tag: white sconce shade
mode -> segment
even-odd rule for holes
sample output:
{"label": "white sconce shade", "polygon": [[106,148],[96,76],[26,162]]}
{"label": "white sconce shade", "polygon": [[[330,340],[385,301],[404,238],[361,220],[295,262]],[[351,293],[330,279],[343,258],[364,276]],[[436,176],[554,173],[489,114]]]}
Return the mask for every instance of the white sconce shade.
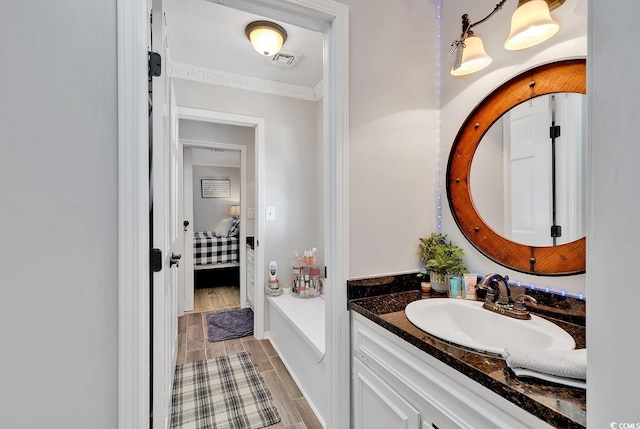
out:
{"label": "white sconce shade", "polygon": [[286,41],[287,37],[287,33],[280,25],[267,21],[257,21],[251,23],[246,27],[245,32],[255,50],[262,55],[267,56],[273,56],[278,52]]}
{"label": "white sconce shade", "polygon": [[519,50],[534,46],[550,38],[558,32],[559,28],[559,24],[552,19],[550,13],[548,3],[544,0],[531,0],[524,3],[520,2],[519,6],[512,16],[511,27],[511,31],[505,43],[505,49],[510,50]]}
{"label": "white sconce shade", "polygon": [[478,37],[474,35],[469,35],[464,41],[465,48],[463,48],[460,66],[456,68],[455,65],[451,70],[451,75],[456,76],[461,76],[470,74],[481,70],[491,64],[492,59],[486,52],[482,40]]}

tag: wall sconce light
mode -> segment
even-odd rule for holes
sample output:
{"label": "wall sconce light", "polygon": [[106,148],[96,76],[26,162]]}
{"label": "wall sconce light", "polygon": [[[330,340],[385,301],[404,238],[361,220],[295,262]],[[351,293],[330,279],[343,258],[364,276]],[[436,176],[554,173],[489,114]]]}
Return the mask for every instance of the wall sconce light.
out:
{"label": "wall sconce light", "polygon": [[[550,11],[563,4],[566,0],[519,0],[517,8],[512,17],[510,33],[504,45],[506,50],[519,50],[534,46],[545,41],[557,33],[560,25],[551,18]],[[474,23],[470,23],[468,15],[464,14],[462,18],[462,31],[460,39],[453,42],[449,53],[457,55],[451,71],[452,76],[461,76],[473,73],[481,70],[488,66],[492,61],[491,57],[485,52],[481,39],[473,33],[472,28],[490,19],[497,11],[501,10],[507,0],[502,0],[495,7],[491,13],[484,18]]]}
{"label": "wall sconce light", "polygon": [[485,52],[483,41],[472,33],[474,32],[468,29],[464,42],[464,46],[461,50],[461,56],[460,60],[456,60],[457,67],[452,68],[451,73],[454,76],[463,76],[483,69],[489,65],[492,61],[492,58]]}
{"label": "wall sconce light", "polygon": [[245,32],[255,50],[262,55],[267,56],[273,56],[281,49],[282,45],[286,42],[287,34],[284,28],[275,23],[267,21],[255,21],[246,26]]}

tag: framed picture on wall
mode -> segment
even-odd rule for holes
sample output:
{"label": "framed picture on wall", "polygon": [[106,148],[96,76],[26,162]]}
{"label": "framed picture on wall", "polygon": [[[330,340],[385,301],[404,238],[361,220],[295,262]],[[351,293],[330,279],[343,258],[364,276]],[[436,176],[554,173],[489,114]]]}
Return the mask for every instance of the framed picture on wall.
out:
{"label": "framed picture on wall", "polygon": [[201,179],[201,186],[202,198],[230,198],[230,179]]}

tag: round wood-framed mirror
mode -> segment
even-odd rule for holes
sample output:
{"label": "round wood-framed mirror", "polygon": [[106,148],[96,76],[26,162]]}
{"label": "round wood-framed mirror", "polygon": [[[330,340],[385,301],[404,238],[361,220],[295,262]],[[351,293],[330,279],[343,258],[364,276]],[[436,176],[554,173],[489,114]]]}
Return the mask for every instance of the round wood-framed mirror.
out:
{"label": "round wood-framed mirror", "polygon": [[533,98],[547,94],[566,92],[586,94],[586,63],[584,59],[555,62],[534,68],[519,75],[508,81],[486,97],[471,113],[464,122],[455,139],[449,157],[446,176],[447,195],[452,214],[458,226],[470,243],[488,258],[504,266],[521,272],[539,275],[571,275],[585,272],[586,260],[586,241],[584,237],[568,243],[555,246],[535,246],[517,243],[508,239],[497,233],[487,225],[476,209],[471,193],[470,178],[472,161],[477,148],[488,129],[507,112],[513,107]]}

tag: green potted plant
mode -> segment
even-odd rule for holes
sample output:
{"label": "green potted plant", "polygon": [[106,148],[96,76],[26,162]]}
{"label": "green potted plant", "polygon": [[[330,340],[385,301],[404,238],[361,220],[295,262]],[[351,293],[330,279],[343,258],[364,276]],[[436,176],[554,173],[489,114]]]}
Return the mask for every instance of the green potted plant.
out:
{"label": "green potted plant", "polygon": [[448,288],[448,276],[455,275],[460,275],[466,271],[466,266],[463,261],[464,251],[457,246],[453,245],[451,241],[447,240],[447,236],[440,233],[432,233],[429,237],[423,238],[419,238],[419,256],[425,267],[417,276],[424,277],[428,271],[432,288],[438,292],[447,292]]}

